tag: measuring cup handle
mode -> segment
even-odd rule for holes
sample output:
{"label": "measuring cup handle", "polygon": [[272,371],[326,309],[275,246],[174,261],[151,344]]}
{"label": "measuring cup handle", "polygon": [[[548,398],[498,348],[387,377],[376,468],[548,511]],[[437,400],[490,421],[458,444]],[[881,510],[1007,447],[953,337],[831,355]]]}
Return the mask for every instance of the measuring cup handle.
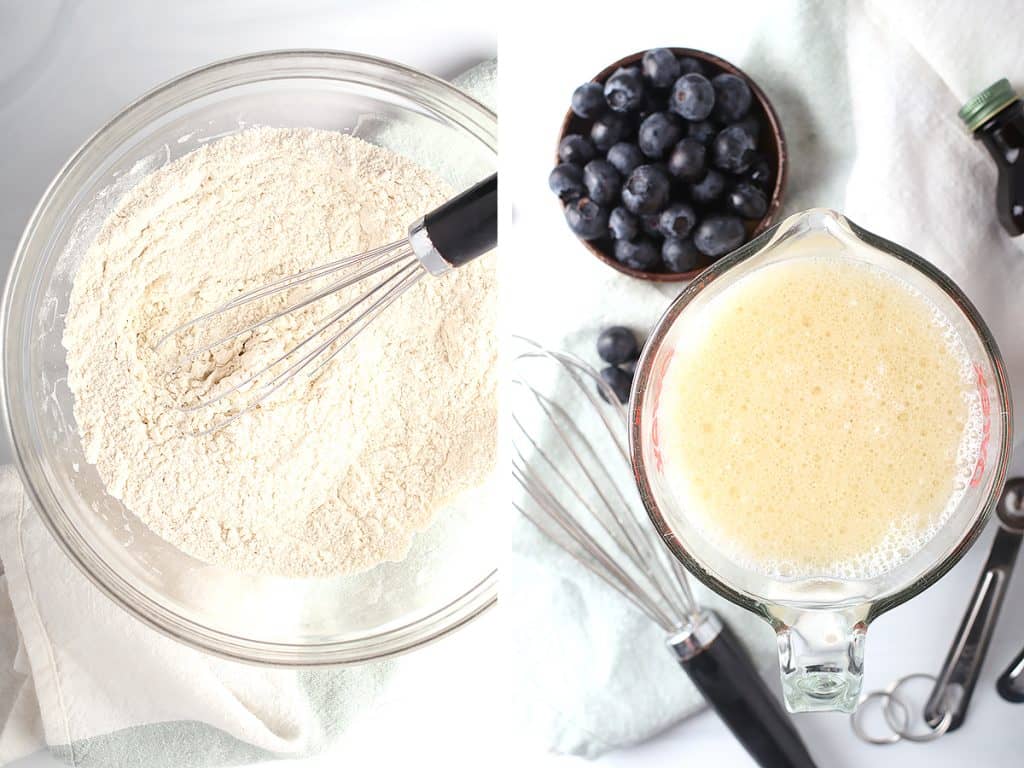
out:
{"label": "measuring cup handle", "polygon": [[968,706],[983,663],[1007,588],[1011,572],[1021,545],[1022,535],[1000,526],[998,530],[987,561],[975,589],[962,622],[925,708],[925,720],[934,728],[947,710],[953,715],[948,731],[954,731],[964,722]]}
{"label": "measuring cup handle", "polygon": [[764,768],[815,768],[815,764],[793,724],[777,699],[760,676],[743,647],[729,628],[710,612],[705,612],[704,632],[690,632],[689,642],[669,642],[679,661],[694,684],[758,765]]}

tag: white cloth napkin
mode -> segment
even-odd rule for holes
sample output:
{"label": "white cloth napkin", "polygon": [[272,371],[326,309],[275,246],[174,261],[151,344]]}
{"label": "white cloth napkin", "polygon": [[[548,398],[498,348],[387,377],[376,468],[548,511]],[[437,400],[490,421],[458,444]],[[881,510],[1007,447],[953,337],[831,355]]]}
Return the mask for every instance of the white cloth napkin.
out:
{"label": "white cloth napkin", "polygon": [[[17,474],[10,466],[0,468],[0,561],[5,569],[0,581],[0,766],[45,747],[74,766],[104,768],[118,764],[154,768],[196,768],[258,762],[275,757],[298,756],[319,752],[346,728],[346,724],[380,697],[397,665],[413,663],[413,657],[333,670],[298,671],[263,668],[219,659],[169,639],[127,614],[101,593],[64,555],[26,498]],[[455,79],[455,84],[493,107],[497,63],[488,60]]]}
{"label": "white cloth napkin", "polygon": [[[693,12],[676,38],[636,31],[625,18],[616,30],[610,57],[653,44],[671,43],[722,52],[758,81],[778,110],[790,151],[790,176],[783,214],[818,206],[838,209],[863,227],[906,246],[946,271],[976,303],[1000,344],[1019,402],[1024,401],[1024,255],[1022,238],[1012,241],[997,223],[994,202],[995,167],[982,146],[968,135],[955,114],[963,101],[1001,76],[1008,76],[1024,95],[1024,48],[1019,43],[1019,4],[1006,0],[958,3],[789,0],[765,6],[741,1]],[[530,680],[519,688],[525,735],[556,750],[590,756],[644,740],[697,709],[696,693],[664,651],[662,633],[523,522],[516,530],[502,598],[505,621],[516,628],[518,642],[509,678]],[[679,289],[624,278],[583,253],[562,224],[556,202],[542,199],[545,156],[526,169],[515,200],[517,226],[501,236],[505,254],[514,251],[517,268],[506,270],[514,331],[599,364],[592,346],[602,326],[625,323],[645,335]],[[774,686],[777,680],[773,633],[766,623],[726,610]],[[550,99],[541,84],[531,86],[535,101],[555,109],[578,82],[564,82]],[[549,71],[575,67],[583,54],[574,49],[560,62],[545,61]],[[751,16],[758,20],[744,47],[736,39]],[[505,130],[514,136],[531,129],[523,124],[508,128],[510,110],[505,109]],[[1017,408],[1017,445],[1022,442],[1022,409]],[[595,60],[581,66],[594,72],[607,62]],[[718,610],[722,601],[704,595],[704,601]],[[549,133],[557,129],[557,111],[549,121]],[[1024,469],[1020,450],[1012,467]],[[538,200],[523,200],[527,188]]]}

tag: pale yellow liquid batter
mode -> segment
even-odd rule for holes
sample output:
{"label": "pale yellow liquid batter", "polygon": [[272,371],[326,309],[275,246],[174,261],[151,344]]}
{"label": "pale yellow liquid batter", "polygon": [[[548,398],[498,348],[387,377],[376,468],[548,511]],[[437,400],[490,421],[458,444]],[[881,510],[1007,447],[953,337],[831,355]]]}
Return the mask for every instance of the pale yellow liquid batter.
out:
{"label": "pale yellow liquid batter", "polygon": [[964,343],[930,303],[903,282],[879,269],[844,258],[796,258],[756,270],[722,292],[690,320],[666,374],[657,416],[666,469],[688,519],[729,558],[755,570],[778,577],[871,578],[900,564],[921,548],[948,517],[966,488],[977,457],[980,414]]}

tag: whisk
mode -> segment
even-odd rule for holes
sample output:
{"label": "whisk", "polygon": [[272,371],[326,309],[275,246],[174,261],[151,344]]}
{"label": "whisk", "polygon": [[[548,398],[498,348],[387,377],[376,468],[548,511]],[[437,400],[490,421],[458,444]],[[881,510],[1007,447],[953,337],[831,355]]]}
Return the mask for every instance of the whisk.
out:
{"label": "whisk", "polygon": [[[303,371],[314,374],[334,358],[396,300],[426,275],[440,276],[466,264],[495,247],[497,240],[497,174],[493,174],[419,219],[409,227],[407,237],[356,255],[350,255],[273,281],[246,292],[208,312],[179,325],[160,338],[154,348],[196,326],[204,325],[240,308],[306,286],[308,293],[295,301],[221,337],[198,346],[185,357],[188,363],[205,354],[216,357],[218,349],[267,325],[347,289],[366,286],[360,294],[318,320],[314,331],[263,366],[182,411],[197,412],[242,391],[247,398],[229,417],[217,422],[203,433],[212,432],[242,417]],[[328,281],[324,287],[312,290],[308,287],[318,280]],[[173,376],[184,367],[184,362],[170,372]]]}
{"label": "whisk", "polygon": [[[629,474],[626,412],[594,369],[571,355],[550,351],[527,339],[518,339],[530,348],[515,358],[512,394],[513,476],[523,494],[513,505],[546,536],[667,632],[667,645],[693,682],[744,747],[761,766],[811,768],[815,765],[782,707],[765,684],[735,636],[714,612],[699,605],[691,592],[685,571],[662,544],[645,514]],[[548,381],[544,390],[532,382]],[[532,368],[534,376],[523,375],[526,368]]]}

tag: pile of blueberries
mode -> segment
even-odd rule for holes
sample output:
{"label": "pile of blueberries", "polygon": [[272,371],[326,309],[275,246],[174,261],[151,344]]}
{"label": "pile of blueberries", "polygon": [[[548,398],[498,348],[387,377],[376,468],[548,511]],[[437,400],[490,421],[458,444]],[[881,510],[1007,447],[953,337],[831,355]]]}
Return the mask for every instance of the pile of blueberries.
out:
{"label": "pile of blueberries", "polygon": [[766,213],[775,176],[770,159],[756,150],[764,122],[747,82],[734,74],[710,71],[709,65],[690,57],[680,57],[662,47],[645,52],[640,64],[617,69],[604,84],[589,82],[577,88],[572,97],[573,127],[580,131],[565,135],[559,146],[559,163],[549,175],[549,186],[565,204],[565,218],[571,230],[581,239],[606,242],[596,244],[625,266],[648,272],[687,272],[704,266],[741,245],[748,237],[744,220],[760,220]]}
{"label": "pile of blueberries", "polygon": [[[637,362],[640,355],[640,347],[636,337],[630,329],[623,326],[612,326],[602,331],[597,338],[597,351],[600,358],[609,365],[601,369],[600,374],[622,404],[628,403]],[[598,392],[604,398],[603,392],[599,387]]]}

